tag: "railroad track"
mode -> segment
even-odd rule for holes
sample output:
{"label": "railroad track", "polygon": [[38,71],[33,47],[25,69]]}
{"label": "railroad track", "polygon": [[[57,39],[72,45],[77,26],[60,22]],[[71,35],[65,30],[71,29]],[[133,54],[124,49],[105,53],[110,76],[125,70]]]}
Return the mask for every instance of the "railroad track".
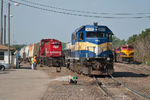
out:
{"label": "railroad track", "polygon": [[[149,72],[150,72],[150,69],[144,67],[140,68],[137,68],[129,66],[126,64],[121,64],[121,63],[117,66],[121,65],[127,67],[131,69],[136,70],[140,72],[143,72],[143,70]],[[149,75],[149,74],[148,73],[148,75]]]}
{"label": "railroad track", "polygon": [[[120,87],[121,89],[121,87],[127,90],[128,91],[129,91],[136,96],[143,98],[144,100],[147,99],[145,100],[150,100],[150,97],[147,96],[134,89],[127,86],[123,83],[120,81],[116,79],[111,75],[108,76],[110,76],[109,79],[113,80],[115,83],[117,87],[115,88],[118,88],[118,91]],[[95,82],[96,80],[97,85],[107,97],[111,100],[120,100],[115,97],[117,96],[113,96],[110,91],[109,92],[107,88],[109,87],[105,87],[108,85],[104,85],[106,84],[100,81],[99,80],[98,78],[94,77]],[[124,97],[128,97],[125,95],[125,96],[123,95]],[[119,93],[118,95],[120,95]]]}
{"label": "railroad track", "polygon": [[103,83],[98,81],[98,79],[94,77],[95,81],[96,79],[97,86],[101,89],[104,94],[104,95],[108,96],[109,99],[114,100],[116,99],[114,98],[113,98],[111,94],[102,86],[103,84]]}

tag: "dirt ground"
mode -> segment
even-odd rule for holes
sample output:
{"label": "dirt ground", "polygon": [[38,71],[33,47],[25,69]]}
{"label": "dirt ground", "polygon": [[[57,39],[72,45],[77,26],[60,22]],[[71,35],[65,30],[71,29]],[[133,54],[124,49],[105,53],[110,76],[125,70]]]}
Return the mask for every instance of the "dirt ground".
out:
{"label": "dirt ground", "polygon": [[115,66],[115,72],[117,73],[114,73],[115,78],[116,78],[122,82],[129,87],[136,90],[141,93],[147,96],[150,96],[150,66],[143,65],[141,64],[142,65],[126,64],[120,63],[116,63]]}
{"label": "dirt ground", "polygon": [[[50,82],[49,80],[49,82],[48,87],[42,99],[43,100],[110,100],[98,87],[92,77],[89,77],[84,75],[80,75],[67,69],[68,68],[62,67],[62,68],[61,72],[56,72],[56,68],[54,67],[49,67],[43,66],[45,67],[39,67],[38,65],[37,69],[40,70],[41,70],[48,74]],[[150,94],[150,67],[143,65],[126,64],[120,63],[115,63],[114,65],[115,73],[112,75],[118,80],[119,80],[126,85],[131,88],[136,90],[141,93],[147,96],[149,96]],[[118,88],[116,89],[115,87],[110,89],[110,91],[114,91],[113,95],[114,94],[121,91],[124,91],[125,98],[119,98],[115,100],[146,100],[146,99],[138,97],[137,95],[130,93],[130,91],[126,90],[125,92],[123,88]],[[73,79],[73,76],[79,77],[79,79],[77,79],[77,84],[70,84],[69,82],[72,77]],[[102,78],[101,81],[108,81],[104,78]]]}
{"label": "dirt ground", "polygon": [[[48,68],[39,68],[49,74],[50,80],[49,86],[42,100],[108,100],[108,96],[107,98],[99,89],[97,89],[96,83],[94,83],[92,78],[83,75],[79,75],[73,72],[72,72],[64,67],[62,68],[61,72],[56,72],[56,68],[52,67],[50,68],[46,67]],[[77,84],[70,84],[69,79],[73,77],[74,76],[79,77],[78,81],[77,79]]]}

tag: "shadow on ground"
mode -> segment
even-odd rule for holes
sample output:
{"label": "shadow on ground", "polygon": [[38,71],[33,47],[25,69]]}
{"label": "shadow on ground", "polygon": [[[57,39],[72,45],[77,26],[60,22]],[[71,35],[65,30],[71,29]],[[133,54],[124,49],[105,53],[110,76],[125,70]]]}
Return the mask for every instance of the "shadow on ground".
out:
{"label": "shadow on ground", "polygon": [[146,77],[150,76],[149,74],[139,74],[131,72],[116,72],[112,74],[114,75],[112,76],[117,77]]}
{"label": "shadow on ground", "polygon": [[12,71],[17,71],[14,69],[6,69],[3,71],[0,70],[0,74],[7,74]]}
{"label": "shadow on ground", "polygon": [[129,62],[123,61],[118,61],[114,63],[120,63],[129,64],[133,64],[138,65],[142,64],[142,62],[136,61]]}
{"label": "shadow on ground", "polygon": [[[131,72],[115,72],[111,75],[114,77],[146,77],[150,76],[150,74],[141,74],[143,73],[139,74]],[[93,76],[90,77],[102,78],[111,77],[108,75],[95,75]]]}
{"label": "shadow on ground", "polygon": [[31,67],[27,67],[21,66],[23,67],[17,68],[20,69],[31,69]]}
{"label": "shadow on ground", "polygon": [[10,72],[4,71],[0,71],[0,74],[8,74]]}

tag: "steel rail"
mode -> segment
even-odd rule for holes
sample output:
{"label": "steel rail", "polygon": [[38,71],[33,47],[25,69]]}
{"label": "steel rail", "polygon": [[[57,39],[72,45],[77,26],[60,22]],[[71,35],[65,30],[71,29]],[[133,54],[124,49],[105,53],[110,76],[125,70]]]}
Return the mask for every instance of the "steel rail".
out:
{"label": "steel rail", "polygon": [[130,88],[124,84],[120,81],[116,79],[111,75],[110,74],[111,79],[119,83],[120,85],[121,83],[121,87],[122,86],[129,90],[133,93],[137,95],[138,96],[140,96],[149,100],[150,100],[150,97],[149,97],[145,95],[140,92],[137,91],[132,88]]}
{"label": "steel rail", "polygon": [[110,100],[116,100],[112,97],[113,96],[109,94],[102,86],[102,82],[99,82],[97,78],[95,77],[93,78],[96,80],[97,86],[101,89],[104,94],[108,96],[108,98],[112,99]]}

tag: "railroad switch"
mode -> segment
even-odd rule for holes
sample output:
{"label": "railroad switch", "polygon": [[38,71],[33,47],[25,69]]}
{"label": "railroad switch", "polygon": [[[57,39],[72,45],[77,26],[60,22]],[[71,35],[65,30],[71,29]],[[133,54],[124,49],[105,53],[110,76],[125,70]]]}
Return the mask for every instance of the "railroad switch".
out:
{"label": "railroad switch", "polygon": [[71,81],[68,83],[73,84],[77,84],[78,78],[78,76],[73,76],[73,78],[69,80]]}

